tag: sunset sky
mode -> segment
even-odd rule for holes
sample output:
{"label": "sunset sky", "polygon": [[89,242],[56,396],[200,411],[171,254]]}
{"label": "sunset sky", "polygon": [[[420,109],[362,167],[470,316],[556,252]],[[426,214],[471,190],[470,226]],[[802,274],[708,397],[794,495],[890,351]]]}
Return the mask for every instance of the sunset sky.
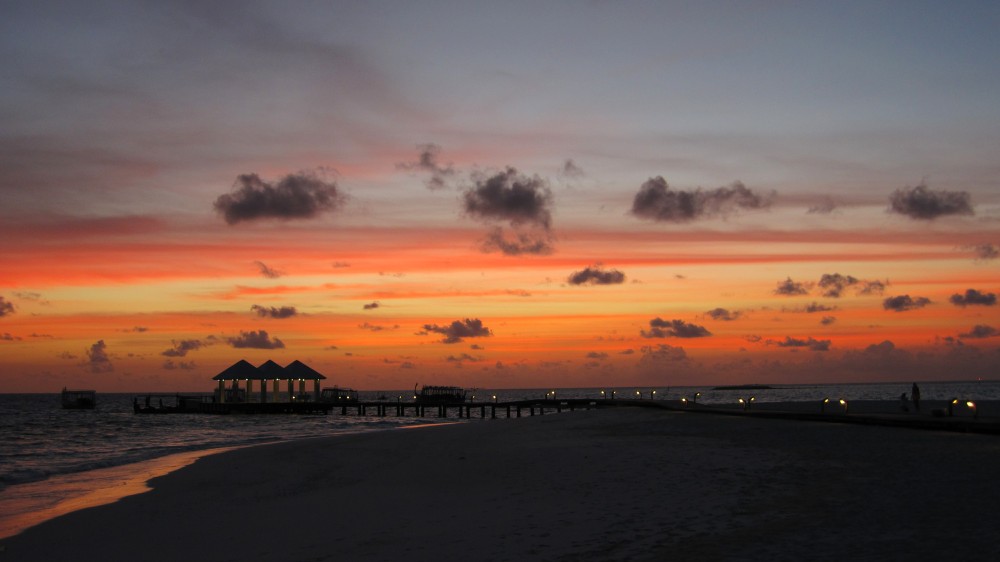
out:
{"label": "sunset sky", "polygon": [[364,389],[411,388],[415,383],[508,388],[999,379],[1000,363],[1000,2],[408,2],[5,2],[0,34],[0,392],[54,392],[65,386],[112,391],[209,391],[212,376],[237,361],[304,361],[336,384]]}

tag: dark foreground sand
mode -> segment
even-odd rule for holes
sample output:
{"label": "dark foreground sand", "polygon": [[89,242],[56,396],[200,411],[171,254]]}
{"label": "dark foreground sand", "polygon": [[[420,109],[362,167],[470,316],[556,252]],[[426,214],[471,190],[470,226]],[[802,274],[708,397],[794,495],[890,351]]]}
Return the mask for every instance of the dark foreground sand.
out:
{"label": "dark foreground sand", "polygon": [[45,560],[391,561],[512,560],[994,560],[1000,558],[1000,437],[905,429],[621,408],[469,423],[266,445],[205,457],[193,465],[153,481],[153,491],[49,521],[3,541],[0,561]]}

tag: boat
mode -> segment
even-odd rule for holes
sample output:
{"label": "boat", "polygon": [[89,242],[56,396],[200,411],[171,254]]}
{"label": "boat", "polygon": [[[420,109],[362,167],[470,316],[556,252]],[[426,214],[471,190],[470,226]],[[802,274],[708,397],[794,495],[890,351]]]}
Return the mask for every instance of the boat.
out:
{"label": "boat", "polygon": [[320,395],[320,402],[343,404],[350,403],[358,403],[358,395],[356,390],[349,388],[343,388],[335,386],[331,387],[323,388]]}
{"label": "boat", "polygon": [[450,386],[430,386],[425,384],[418,393],[415,384],[414,393],[414,399],[416,403],[445,404],[464,403],[466,399],[466,390],[460,387]]}
{"label": "boat", "polygon": [[96,390],[70,390],[64,387],[62,391],[61,398],[62,408],[67,409],[94,409],[96,406]]}

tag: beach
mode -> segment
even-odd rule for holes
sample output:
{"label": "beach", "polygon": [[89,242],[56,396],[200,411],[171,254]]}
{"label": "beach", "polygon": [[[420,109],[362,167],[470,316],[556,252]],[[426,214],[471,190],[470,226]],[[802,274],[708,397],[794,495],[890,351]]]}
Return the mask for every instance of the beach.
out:
{"label": "beach", "polygon": [[150,482],[152,490],[111,504],[73,512],[1,541],[0,561],[62,560],[373,560],[679,560],[928,559],[939,556],[991,559],[1000,554],[1000,529],[995,525],[1000,489],[994,473],[1000,456],[1000,440],[996,436],[834,423],[694,414],[654,409],[614,408],[391,430],[255,446],[212,455]]}

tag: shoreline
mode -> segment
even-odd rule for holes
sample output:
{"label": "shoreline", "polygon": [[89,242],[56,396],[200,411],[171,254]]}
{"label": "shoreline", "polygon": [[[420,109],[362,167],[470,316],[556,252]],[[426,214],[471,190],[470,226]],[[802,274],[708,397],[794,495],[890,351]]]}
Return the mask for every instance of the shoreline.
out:
{"label": "shoreline", "polygon": [[281,442],[205,456],[192,465],[152,480],[150,492],[50,520],[1,542],[0,560],[88,559],[73,545],[102,544],[91,560],[174,560],[180,558],[231,560],[438,560],[444,552],[472,553],[484,560],[662,559],[665,552],[684,552],[687,559],[706,560],[851,556],[872,559],[939,554],[980,556],[993,552],[1000,537],[991,522],[1000,488],[991,471],[1000,454],[996,437],[843,424],[769,420],[746,416],[707,416],[642,408],[611,408],[522,418],[442,425],[433,431],[375,432]]}

